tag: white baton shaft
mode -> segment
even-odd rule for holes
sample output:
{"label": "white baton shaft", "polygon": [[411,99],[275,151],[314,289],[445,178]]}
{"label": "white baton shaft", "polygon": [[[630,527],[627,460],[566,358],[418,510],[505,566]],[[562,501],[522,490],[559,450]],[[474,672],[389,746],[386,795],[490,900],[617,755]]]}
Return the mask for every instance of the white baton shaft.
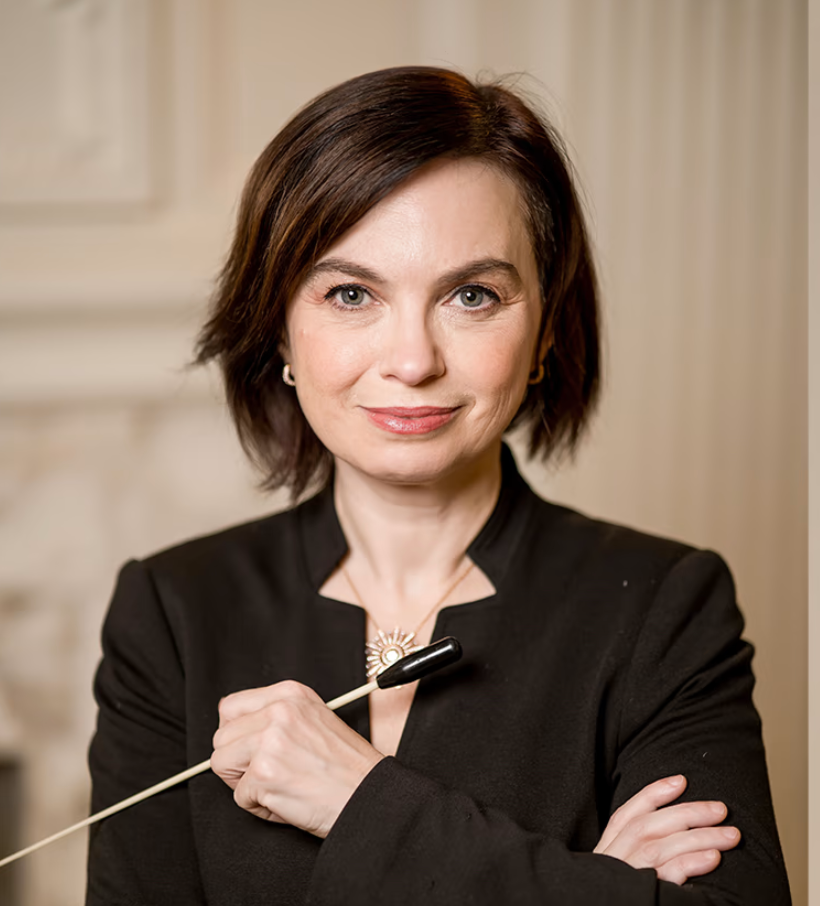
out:
{"label": "white baton shaft", "polygon": [[[374,680],[328,702],[327,707],[334,711],[378,689],[402,685],[413,681],[459,659],[461,655],[461,646],[455,638],[448,637],[403,658],[385,670]],[[164,780],[28,847],[0,860],[0,868],[42,848],[58,840],[181,783],[210,769],[210,760],[206,760]]]}

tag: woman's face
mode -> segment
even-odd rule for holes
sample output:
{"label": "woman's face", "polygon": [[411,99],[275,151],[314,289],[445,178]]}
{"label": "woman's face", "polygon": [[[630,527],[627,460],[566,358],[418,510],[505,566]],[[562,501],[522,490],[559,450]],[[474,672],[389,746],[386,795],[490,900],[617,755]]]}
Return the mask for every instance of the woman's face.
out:
{"label": "woman's face", "polygon": [[428,483],[497,461],[501,437],[523,400],[529,375],[535,367],[541,303],[536,264],[518,190],[512,181],[474,158],[432,164],[379,203],[323,255],[288,305],[285,360],[290,362],[301,407],[318,437],[337,459],[374,478],[401,483]]}

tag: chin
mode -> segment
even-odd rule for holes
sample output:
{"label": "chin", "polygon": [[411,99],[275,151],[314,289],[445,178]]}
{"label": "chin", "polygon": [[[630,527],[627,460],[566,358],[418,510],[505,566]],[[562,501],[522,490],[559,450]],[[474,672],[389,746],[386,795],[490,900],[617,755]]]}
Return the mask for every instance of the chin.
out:
{"label": "chin", "polygon": [[449,479],[470,468],[481,455],[481,451],[471,452],[451,438],[441,439],[426,438],[387,443],[372,442],[359,447],[355,456],[340,456],[348,465],[373,479],[396,485],[430,485]]}

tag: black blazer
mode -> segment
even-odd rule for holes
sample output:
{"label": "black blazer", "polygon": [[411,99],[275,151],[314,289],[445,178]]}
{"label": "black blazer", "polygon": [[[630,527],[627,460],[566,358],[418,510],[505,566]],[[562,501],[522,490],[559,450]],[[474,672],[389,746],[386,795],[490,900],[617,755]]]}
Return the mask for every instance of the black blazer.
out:
{"label": "black blazer", "polygon": [[[610,906],[786,906],[790,897],[772,812],[758,717],[752,704],[751,647],[740,638],[742,624],[729,571],[718,555],[588,518],[540,499],[522,481],[507,450],[498,506],[467,552],[498,589],[494,597],[441,610],[433,636],[455,635],[465,648],[463,661],[421,682],[395,758],[385,759],[367,776],[324,842],[294,828],[265,822],[235,806],[231,790],[210,772],[102,822],[90,834],[88,904],[418,904]],[[100,716],[90,755],[95,811],[209,757],[220,696],[294,677],[328,699],[364,683],[365,612],[355,606],[319,596],[318,589],[347,550],[329,489],[296,509],[197,540],[123,567],[103,632],[104,655],[95,684]],[[612,811],[648,783],[681,772],[690,780],[684,799],[721,799],[744,838],[713,873],[680,888],[610,857],[591,854]],[[363,736],[369,737],[367,702],[356,702],[338,713]]]}

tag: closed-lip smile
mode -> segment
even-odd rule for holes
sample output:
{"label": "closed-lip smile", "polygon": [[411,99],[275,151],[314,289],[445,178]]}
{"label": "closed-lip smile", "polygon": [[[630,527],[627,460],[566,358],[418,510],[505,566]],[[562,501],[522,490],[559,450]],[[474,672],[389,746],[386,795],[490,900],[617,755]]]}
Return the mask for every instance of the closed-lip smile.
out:
{"label": "closed-lip smile", "polygon": [[363,407],[371,422],[380,428],[394,434],[409,435],[427,434],[444,426],[451,420],[460,407],[445,407],[427,406],[411,407],[393,406],[391,407]]}

